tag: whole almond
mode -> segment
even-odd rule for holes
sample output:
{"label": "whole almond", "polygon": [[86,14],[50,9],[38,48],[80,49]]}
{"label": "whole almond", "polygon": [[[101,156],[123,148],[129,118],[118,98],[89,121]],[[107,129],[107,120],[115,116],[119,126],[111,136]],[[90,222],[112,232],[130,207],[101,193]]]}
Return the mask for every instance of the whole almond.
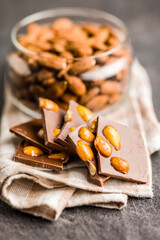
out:
{"label": "whole almond", "polygon": [[85,121],[87,121],[93,117],[93,112],[92,112],[87,108],[81,105],[78,105],[77,107],[77,111],[83,119]]}
{"label": "whole almond", "polygon": [[123,173],[123,174],[128,173],[129,169],[129,165],[127,161],[119,157],[112,157],[110,161],[111,165],[115,170],[120,172]]}
{"label": "whole almond", "polygon": [[81,160],[87,162],[85,161],[89,161],[92,162],[94,159],[94,155],[92,150],[84,141],[80,140],[78,140],[76,148],[76,151]]}
{"label": "whole almond", "polygon": [[103,129],[103,133],[106,138],[114,147],[117,151],[121,148],[121,141],[120,136],[117,130],[112,126],[107,126]]}
{"label": "whole almond", "polygon": [[65,74],[65,79],[66,79],[68,83],[68,87],[70,91],[74,93],[75,95],[80,96],[84,95],[86,92],[86,87],[84,83],[83,83],[81,79],[75,76],[70,76],[72,75]]}
{"label": "whole almond", "polygon": [[58,111],[59,110],[59,106],[54,102],[49,99],[43,98],[39,98],[39,108],[42,109],[44,108],[50,110],[54,111]]}
{"label": "whole almond", "polygon": [[103,138],[101,136],[97,136],[94,142],[94,145],[96,149],[101,155],[105,157],[109,157],[112,153],[112,148],[110,144]]}
{"label": "whole almond", "polygon": [[66,67],[66,61],[62,58],[54,54],[47,52],[42,52],[40,58],[39,56],[38,61],[41,65],[51,68],[58,70],[60,70]]}
{"label": "whole almond", "polygon": [[99,96],[95,96],[94,98],[87,102],[87,104],[85,106],[93,111],[96,111],[101,109],[104,108],[107,103],[108,103],[109,99],[107,95],[97,95]]}
{"label": "whole almond", "polygon": [[62,30],[68,30],[72,28],[73,24],[73,23],[70,19],[66,18],[59,18],[54,21],[53,22],[51,27],[55,30],[57,31]]}
{"label": "whole almond", "polygon": [[70,99],[71,100],[77,101],[78,96],[75,95],[69,92],[64,93],[61,97],[62,101],[67,102],[65,103],[69,103]]}
{"label": "whole almond", "polygon": [[117,102],[118,101],[122,98],[122,93],[116,93],[112,95],[111,96],[109,102],[112,104]]}
{"label": "whole almond", "polygon": [[52,85],[56,82],[56,79],[54,78],[47,78],[49,79],[45,79],[42,83],[43,86],[48,87]]}
{"label": "whole almond", "polygon": [[67,88],[67,82],[65,81],[59,81],[55,82],[48,90],[47,88],[46,95],[47,97],[51,99],[56,99],[63,95],[64,91],[65,92]]}
{"label": "whole almond", "polygon": [[41,82],[46,79],[51,78],[54,76],[53,72],[50,71],[45,69],[43,69],[39,71],[37,76],[37,80],[40,82]]}
{"label": "whole almond", "polygon": [[77,39],[78,40],[74,42],[70,42],[67,47],[67,50],[71,51],[72,52],[73,52],[75,57],[83,57],[91,55],[93,51],[92,49],[87,42],[82,42]]}
{"label": "whole almond", "polygon": [[85,104],[90,100],[97,95],[98,95],[99,91],[100,93],[100,88],[98,87],[93,87],[95,88],[91,88],[87,93],[88,94],[83,95],[80,99],[80,104],[84,105]]}
{"label": "whole almond", "polygon": [[108,80],[104,82],[101,86],[101,93],[104,94],[109,94],[109,95],[120,92],[121,88],[121,86],[119,82],[113,81],[108,81]]}
{"label": "whole almond", "polygon": [[93,142],[95,138],[95,137],[91,131],[87,128],[85,127],[81,127],[79,131],[79,137],[83,140],[87,142]]}
{"label": "whole almond", "polygon": [[95,59],[93,59],[87,58],[89,59],[85,59],[78,61],[74,62],[71,67],[70,72],[72,75],[77,75],[84,72],[88,70],[95,65],[95,61],[96,63]]}
{"label": "whole almond", "polygon": [[48,156],[50,158],[56,160],[60,160],[64,162],[62,163],[64,163],[68,162],[69,158],[69,155],[67,153],[63,152],[57,152],[59,153],[54,153]]}
{"label": "whole almond", "polygon": [[24,148],[23,151],[25,155],[32,156],[32,157],[35,156],[39,156],[43,155],[43,151],[39,148],[34,146],[28,146]]}

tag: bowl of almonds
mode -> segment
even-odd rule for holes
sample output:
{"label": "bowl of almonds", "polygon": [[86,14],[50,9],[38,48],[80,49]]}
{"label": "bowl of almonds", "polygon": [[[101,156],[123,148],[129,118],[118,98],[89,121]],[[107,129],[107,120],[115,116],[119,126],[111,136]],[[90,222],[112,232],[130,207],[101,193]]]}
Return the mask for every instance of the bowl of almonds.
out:
{"label": "bowl of almonds", "polygon": [[58,8],[56,9],[48,10],[33,14],[23,19],[14,26],[11,33],[12,47],[7,57],[6,78],[13,102],[23,111],[35,117],[39,115],[38,104],[38,100],[40,97],[49,99],[54,101],[64,110],[68,109],[68,104],[71,99],[95,112],[110,111],[123,102],[127,95],[130,81],[130,72],[133,56],[130,40],[127,30],[123,22],[116,17],[108,13],[97,10],[78,8]]}

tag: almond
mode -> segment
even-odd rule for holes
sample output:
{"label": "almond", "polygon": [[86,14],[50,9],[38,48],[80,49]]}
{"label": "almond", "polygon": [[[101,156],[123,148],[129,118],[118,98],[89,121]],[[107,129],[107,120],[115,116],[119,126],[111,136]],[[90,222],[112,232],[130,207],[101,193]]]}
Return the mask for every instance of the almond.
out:
{"label": "almond", "polygon": [[23,151],[25,155],[32,156],[32,157],[35,156],[39,156],[43,155],[43,151],[39,148],[34,146],[28,146],[24,148]]}
{"label": "almond", "polygon": [[78,101],[77,100],[78,97],[77,96],[72,94],[68,92],[67,92],[65,93],[61,96],[62,101],[65,101],[63,102],[69,103],[70,100]]}
{"label": "almond", "polygon": [[120,136],[116,129],[112,126],[107,126],[103,129],[103,133],[106,138],[113,146],[117,151],[121,148],[121,141]]}
{"label": "almond", "polygon": [[89,172],[92,176],[95,175],[97,170],[94,164],[90,162],[89,163],[89,167],[88,165]]}
{"label": "almond", "polygon": [[57,31],[62,30],[68,30],[72,28],[73,27],[73,23],[70,19],[66,18],[59,18],[55,20],[54,20],[51,27],[55,30]]}
{"label": "almond", "polygon": [[109,95],[120,92],[121,89],[120,84],[119,82],[113,81],[108,81],[108,80],[104,82],[101,86],[101,93],[104,94],[109,94]]}
{"label": "almond", "polygon": [[119,157],[112,157],[110,161],[111,165],[115,170],[120,172],[123,173],[123,174],[128,173],[129,169],[129,165],[127,161]]}
{"label": "almond", "polygon": [[54,139],[55,138],[56,138],[60,132],[62,130],[57,128],[53,130]]}
{"label": "almond", "polygon": [[59,81],[55,82],[48,90],[47,88],[46,95],[47,97],[51,99],[56,99],[63,95],[64,91],[65,92],[67,88],[67,82],[65,81]]}
{"label": "almond", "polygon": [[93,117],[93,113],[87,108],[81,105],[78,105],[77,108],[77,110],[80,115],[83,119],[85,121],[87,121]]}
{"label": "almond", "polygon": [[103,138],[101,136],[97,136],[94,142],[94,145],[97,151],[104,157],[109,157],[112,153],[112,148],[110,144]]}
{"label": "almond", "polygon": [[90,89],[89,89],[87,93],[88,94],[83,95],[80,99],[80,104],[83,104],[81,105],[85,104],[90,100],[97,95],[98,95],[98,94],[100,91],[99,87],[94,87]]}
{"label": "almond", "polygon": [[96,134],[97,130],[97,119],[93,120],[90,124],[89,128],[92,133]]}
{"label": "almond", "polygon": [[87,161],[91,162],[94,161],[94,155],[92,150],[84,141],[80,140],[78,140],[76,148],[76,151],[81,160],[86,162]]}
{"label": "almond", "polygon": [[60,153],[54,153],[48,156],[50,158],[56,160],[60,160],[64,162],[62,163],[64,163],[68,162],[69,158],[69,154],[62,152],[58,152]]}
{"label": "almond", "polygon": [[72,121],[73,117],[73,113],[71,109],[68,109],[66,115],[64,117],[65,122]]}
{"label": "almond", "polygon": [[74,131],[77,127],[70,127],[69,131],[70,129],[70,132]]}
{"label": "almond", "polygon": [[44,139],[44,131],[42,127],[38,132],[39,133],[37,133],[40,138]]}
{"label": "almond", "polygon": [[84,72],[88,70],[95,65],[96,62],[95,59],[92,59],[88,58],[86,59],[80,60],[73,63],[69,72],[73,75],[77,75]]}
{"label": "almond", "polygon": [[86,93],[86,87],[84,83],[83,83],[81,79],[75,76],[71,76],[67,74],[65,74],[65,78],[67,81],[69,85],[68,87],[72,93],[73,92],[75,95],[80,96],[81,96]]}
{"label": "almond", "polygon": [[99,96],[95,96],[94,98],[87,102],[87,104],[85,106],[93,111],[96,111],[101,109],[105,107],[109,100],[109,97],[106,95],[97,95]]}
{"label": "almond", "polygon": [[83,140],[87,142],[93,142],[95,138],[95,137],[91,131],[87,128],[85,127],[81,127],[79,131],[79,137]]}
{"label": "almond", "polygon": [[56,111],[60,110],[59,109],[59,106],[54,102],[48,99],[43,98],[39,98],[39,105],[40,109],[45,108],[49,110]]}
{"label": "almond", "polygon": [[66,67],[66,61],[62,58],[52,53],[46,52],[41,52],[41,56],[38,59],[38,61],[40,64],[49,68],[54,68],[52,69],[60,70]]}

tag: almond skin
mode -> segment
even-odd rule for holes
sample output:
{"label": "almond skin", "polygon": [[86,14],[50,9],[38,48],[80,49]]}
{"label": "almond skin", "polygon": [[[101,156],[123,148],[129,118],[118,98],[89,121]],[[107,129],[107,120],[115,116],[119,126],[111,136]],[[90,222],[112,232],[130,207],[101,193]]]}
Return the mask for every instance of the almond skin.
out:
{"label": "almond skin", "polygon": [[120,92],[120,84],[118,82],[114,81],[105,81],[101,86],[101,93],[103,94],[107,94],[112,95],[112,94]]}
{"label": "almond skin", "polygon": [[95,137],[91,131],[87,128],[85,127],[81,127],[79,131],[79,137],[83,140],[87,142],[93,142],[95,138]]}
{"label": "almond skin", "polygon": [[91,161],[91,163],[94,159],[94,155],[92,150],[84,141],[80,140],[77,141],[76,151],[81,160],[85,162],[87,161]]}
{"label": "almond skin", "polygon": [[107,126],[103,129],[103,133],[106,138],[113,146],[117,151],[121,148],[121,141],[120,136],[116,129],[112,126]]}
{"label": "almond skin", "polygon": [[96,149],[102,156],[107,158],[108,157],[112,154],[112,148],[110,144],[103,138],[101,136],[97,136],[94,142],[94,145]]}
{"label": "almond skin", "polygon": [[35,156],[39,156],[43,155],[43,151],[39,148],[34,146],[28,146],[24,148],[23,151],[25,155],[32,156],[32,157]]}
{"label": "almond skin", "polygon": [[89,101],[87,102],[86,107],[92,110],[92,111],[96,111],[101,109],[105,107],[107,104],[109,100],[109,97],[106,95],[98,95],[96,96]]}
{"label": "almond skin", "polygon": [[111,165],[115,170],[120,172],[123,173],[123,174],[128,173],[129,169],[129,165],[127,161],[119,157],[112,157],[110,161]]}

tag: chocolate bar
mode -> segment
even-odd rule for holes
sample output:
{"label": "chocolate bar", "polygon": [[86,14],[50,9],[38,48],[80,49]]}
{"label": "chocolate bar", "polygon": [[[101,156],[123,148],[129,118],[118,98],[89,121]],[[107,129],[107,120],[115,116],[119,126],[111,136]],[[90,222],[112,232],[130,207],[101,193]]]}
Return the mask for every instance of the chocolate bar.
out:
{"label": "chocolate bar", "polygon": [[49,147],[50,148],[55,149],[61,151],[67,151],[67,148],[66,148],[55,142],[54,130],[56,129],[60,129],[62,125],[64,117],[64,111],[60,110],[55,112],[47,109],[42,109],[42,121],[44,133],[44,139],[45,145]]}
{"label": "chocolate bar", "polygon": [[71,100],[69,103],[69,111],[73,112],[72,113],[72,119],[64,123],[64,124],[59,134],[56,139],[56,141],[65,147],[71,150],[70,151],[73,155],[73,152],[75,152],[73,148],[66,140],[68,134],[69,134],[71,126],[72,127],[76,127],[80,125],[85,123],[85,122],[80,115],[77,110],[77,108],[78,104],[75,102]]}
{"label": "chocolate bar", "polygon": [[[92,161],[91,162],[92,166],[90,165],[90,161],[84,161],[85,164],[89,170],[89,174],[92,181],[98,185],[101,186],[103,186],[107,179],[108,181],[109,177],[103,176],[99,174],[98,175],[97,164],[96,154],[93,143],[94,139],[93,140],[92,142],[87,142],[80,138],[79,133],[81,128],[82,129],[84,127],[88,129],[91,122],[95,120],[97,117],[97,116],[93,118],[89,121],[89,122],[79,126],[73,131],[68,134],[67,140],[71,143],[75,150],[76,150],[77,144],[78,141],[81,140],[87,144],[91,149],[93,151],[94,157]],[[93,166],[95,173],[91,173],[91,167]]]}
{"label": "chocolate bar", "polygon": [[[141,135],[139,131],[133,129],[113,122],[101,116],[98,117],[97,135],[105,139],[111,144],[112,148],[112,153],[109,157],[105,157],[98,151],[97,156],[98,154],[98,162],[99,174],[109,176],[120,179],[142,183],[147,183],[147,158],[144,143]],[[112,131],[112,137],[107,139],[105,136],[104,128],[108,126],[113,127],[117,132],[114,137],[114,133]],[[116,151],[114,144],[118,140],[119,144]],[[118,134],[121,137],[118,139]]]}
{"label": "chocolate bar", "polygon": [[[43,153],[39,156],[30,156],[25,154],[24,151],[25,146],[25,142],[23,141],[18,147],[18,148],[15,154],[14,159],[16,162],[20,162],[31,166],[44,168],[51,169],[58,171],[62,171],[63,169],[63,164],[65,163],[66,159],[65,160],[62,158],[57,159],[50,158],[47,154]],[[34,147],[29,145],[28,147]]]}
{"label": "chocolate bar", "polygon": [[38,119],[34,120],[18,125],[11,128],[10,129],[11,133],[12,132],[23,139],[26,140],[36,146],[39,147],[45,152],[49,154],[50,154],[54,151],[52,149],[44,145],[44,139],[39,136],[38,133],[39,131],[42,127],[42,121],[41,119]]}

